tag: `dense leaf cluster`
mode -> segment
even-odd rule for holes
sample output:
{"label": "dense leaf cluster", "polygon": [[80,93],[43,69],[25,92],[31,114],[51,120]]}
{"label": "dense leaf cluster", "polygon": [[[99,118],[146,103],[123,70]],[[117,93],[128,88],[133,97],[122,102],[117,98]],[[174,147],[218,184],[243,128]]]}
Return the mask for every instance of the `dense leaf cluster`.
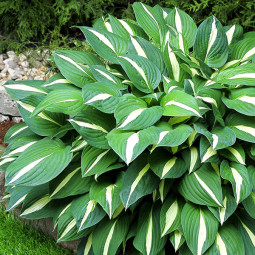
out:
{"label": "dense leaf cluster", "polygon": [[170,245],[178,254],[241,254],[255,254],[255,169],[254,165],[255,155],[255,45],[254,32],[243,33],[241,25],[223,26],[215,16],[211,16],[197,26],[190,16],[178,8],[170,9],[136,3],[133,6],[137,22],[110,17],[98,19],[93,27],[79,26],[96,54],[66,50],[55,51],[53,57],[59,72],[46,81],[9,81],[3,86],[17,103],[25,122],[13,126],[6,135],[5,140],[9,145],[0,162],[0,166],[6,171],[6,181],[10,210],[22,203],[22,216],[30,219],[53,217],[54,227],[57,227],[59,241],[73,240],[84,237],[79,247],[79,254],[111,255],[119,254],[127,248],[133,254],[157,255],[169,254]]}
{"label": "dense leaf cluster", "polygon": [[[134,16],[131,5],[135,1],[115,0],[93,0],[81,1],[73,0],[69,1],[63,0],[36,0],[32,1],[24,0],[4,0],[0,2],[0,32],[4,37],[2,41],[0,37],[0,50],[11,49],[21,50],[23,45],[29,42],[35,42],[53,47],[65,47],[74,43],[79,45],[78,41],[71,40],[67,40],[66,37],[74,37],[75,30],[69,28],[74,25],[85,25],[90,26],[94,20],[108,13],[119,18],[129,18],[133,20]],[[243,24],[245,31],[254,30],[255,25],[254,21],[255,17],[255,4],[253,0],[246,1],[242,0],[231,1],[225,0],[220,1],[214,0],[204,0],[200,1],[190,0],[141,0],[144,4],[154,5],[158,4],[163,7],[171,8],[175,6],[182,9],[192,16],[198,24],[211,15],[215,15],[225,24]]]}

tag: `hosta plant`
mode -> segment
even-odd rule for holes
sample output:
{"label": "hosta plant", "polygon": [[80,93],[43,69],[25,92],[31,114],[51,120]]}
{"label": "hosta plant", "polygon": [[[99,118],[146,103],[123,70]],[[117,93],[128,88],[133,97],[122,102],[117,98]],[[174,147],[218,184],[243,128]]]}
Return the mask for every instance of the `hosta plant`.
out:
{"label": "hosta plant", "polygon": [[137,21],[121,20],[109,15],[97,21],[93,28],[83,26],[79,27],[96,54],[68,50],[53,52],[53,61],[59,72],[46,81],[9,81],[3,86],[16,102],[24,121],[10,128],[4,140],[9,144],[0,162],[1,167],[6,173],[6,182],[9,202],[8,211],[22,204],[21,216],[32,219],[52,217],[60,242],[82,238],[78,250],[79,254],[99,255],[132,254],[157,255],[169,254],[246,255],[255,254],[255,64],[255,32],[244,33],[241,25],[223,26],[214,15],[208,18],[197,27],[192,18],[180,9],[164,9],[158,6],[152,7],[136,2],[133,6]]}

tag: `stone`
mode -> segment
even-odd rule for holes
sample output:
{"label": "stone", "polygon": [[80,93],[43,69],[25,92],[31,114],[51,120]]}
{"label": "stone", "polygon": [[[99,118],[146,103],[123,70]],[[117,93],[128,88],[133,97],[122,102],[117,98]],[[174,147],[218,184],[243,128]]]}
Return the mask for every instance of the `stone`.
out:
{"label": "stone", "polygon": [[15,57],[16,57],[16,55],[14,51],[7,51],[6,53],[8,57],[8,58]]}
{"label": "stone", "polygon": [[20,53],[22,54],[19,54],[19,58],[21,62],[22,60],[22,62],[26,60],[27,58],[24,54]]}
{"label": "stone", "polygon": [[8,68],[6,66],[2,71],[1,73],[7,73],[8,72]]}
{"label": "stone", "polygon": [[12,60],[9,58],[5,60],[4,61],[5,66],[9,69],[9,68],[14,69],[16,69],[18,66],[17,62],[13,60]]}
{"label": "stone", "polygon": [[23,118],[21,117],[12,117],[12,121],[16,123],[18,123],[23,122]]}
{"label": "stone", "polygon": [[0,54],[0,64],[4,64],[3,60],[4,60],[3,54]]}
{"label": "stone", "polygon": [[29,75],[27,80],[34,80],[34,77],[30,76]]}
{"label": "stone", "polygon": [[4,64],[0,64],[0,71],[2,71],[5,67],[5,65]]}
{"label": "stone", "polygon": [[20,116],[20,114],[19,112],[16,104],[7,93],[2,85],[1,87],[0,85],[0,113],[4,115],[16,116]]}
{"label": "stone", "polygon": [[35,61],[35,66],[37,69],[41,69],[40,68],[42,65],[43,64],[39,61]]}
{"label": "stone", "polygon": [[7,121],[11,120],[10,119],[9,116],[4,115],[0,114],[0,122]]}
{"label": "stone", "polygon": [[28,61],[23,61],[21,64],[22,67],[28,67],[29,65]]}
{"label": "stone", "polygon": [[24,75],[24,71],[19,70],[15,70],[11,68],[9,68],[8,71],[11,77],[11,79],[15,79],[13,80],[18,79],[19,79]]}

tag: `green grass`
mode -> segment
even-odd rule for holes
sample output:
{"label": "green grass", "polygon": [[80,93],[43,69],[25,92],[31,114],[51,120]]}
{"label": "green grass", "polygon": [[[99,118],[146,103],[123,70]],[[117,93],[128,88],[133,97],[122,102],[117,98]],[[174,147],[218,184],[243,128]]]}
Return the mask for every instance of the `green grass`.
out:
{"label": "green grass", "polygon": [[50,237],[38,231],[34,228],[26,223],[20,221],[16,219],[14,215],[10,213],[5,213],[3,208],[0,204],[0,254],[3,255],[65,255],[70,255],[74,253],[57,245],[55,241]]}

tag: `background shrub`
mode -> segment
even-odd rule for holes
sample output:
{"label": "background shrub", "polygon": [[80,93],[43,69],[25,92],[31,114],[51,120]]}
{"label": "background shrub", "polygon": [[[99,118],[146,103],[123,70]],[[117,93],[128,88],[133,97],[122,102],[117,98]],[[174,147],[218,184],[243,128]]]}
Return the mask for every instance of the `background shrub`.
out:
{"label": "background shrub", "polygon": [[[0,37],[0,52],[9,49],[22,50],[30,41],[30,45],[47,45],[54,49],[60,46],[65,48],[72,47],[78,47],[82,48],[82,44],[78,40],[70,39],[70,37],[79,38],[79,35],[75,29],[69,29],[74,25],[85,25],[89,26],[98,18],[105,14],[109,13],[119,18],[135,18],[131,6],[134,1],[118,0],[93,0],[81,1],[73,0],[69,1],[65,0],[35,0],[31,1],[25,0],[4,0],[0,2],[0,29],[2,37]],[[164,7],[171,7],[175,6],[182,9],[193,17],[198,24],[205,18],[213,14],[225,25],[232,24],[242,24],[245,31],[253,30],[255,26],[255,2],[252,0],[237,0],[233,1],[225,0],[204,0],[200,1],[192,0],[142,0],[144,3],[152,6],[158,4]]]}

